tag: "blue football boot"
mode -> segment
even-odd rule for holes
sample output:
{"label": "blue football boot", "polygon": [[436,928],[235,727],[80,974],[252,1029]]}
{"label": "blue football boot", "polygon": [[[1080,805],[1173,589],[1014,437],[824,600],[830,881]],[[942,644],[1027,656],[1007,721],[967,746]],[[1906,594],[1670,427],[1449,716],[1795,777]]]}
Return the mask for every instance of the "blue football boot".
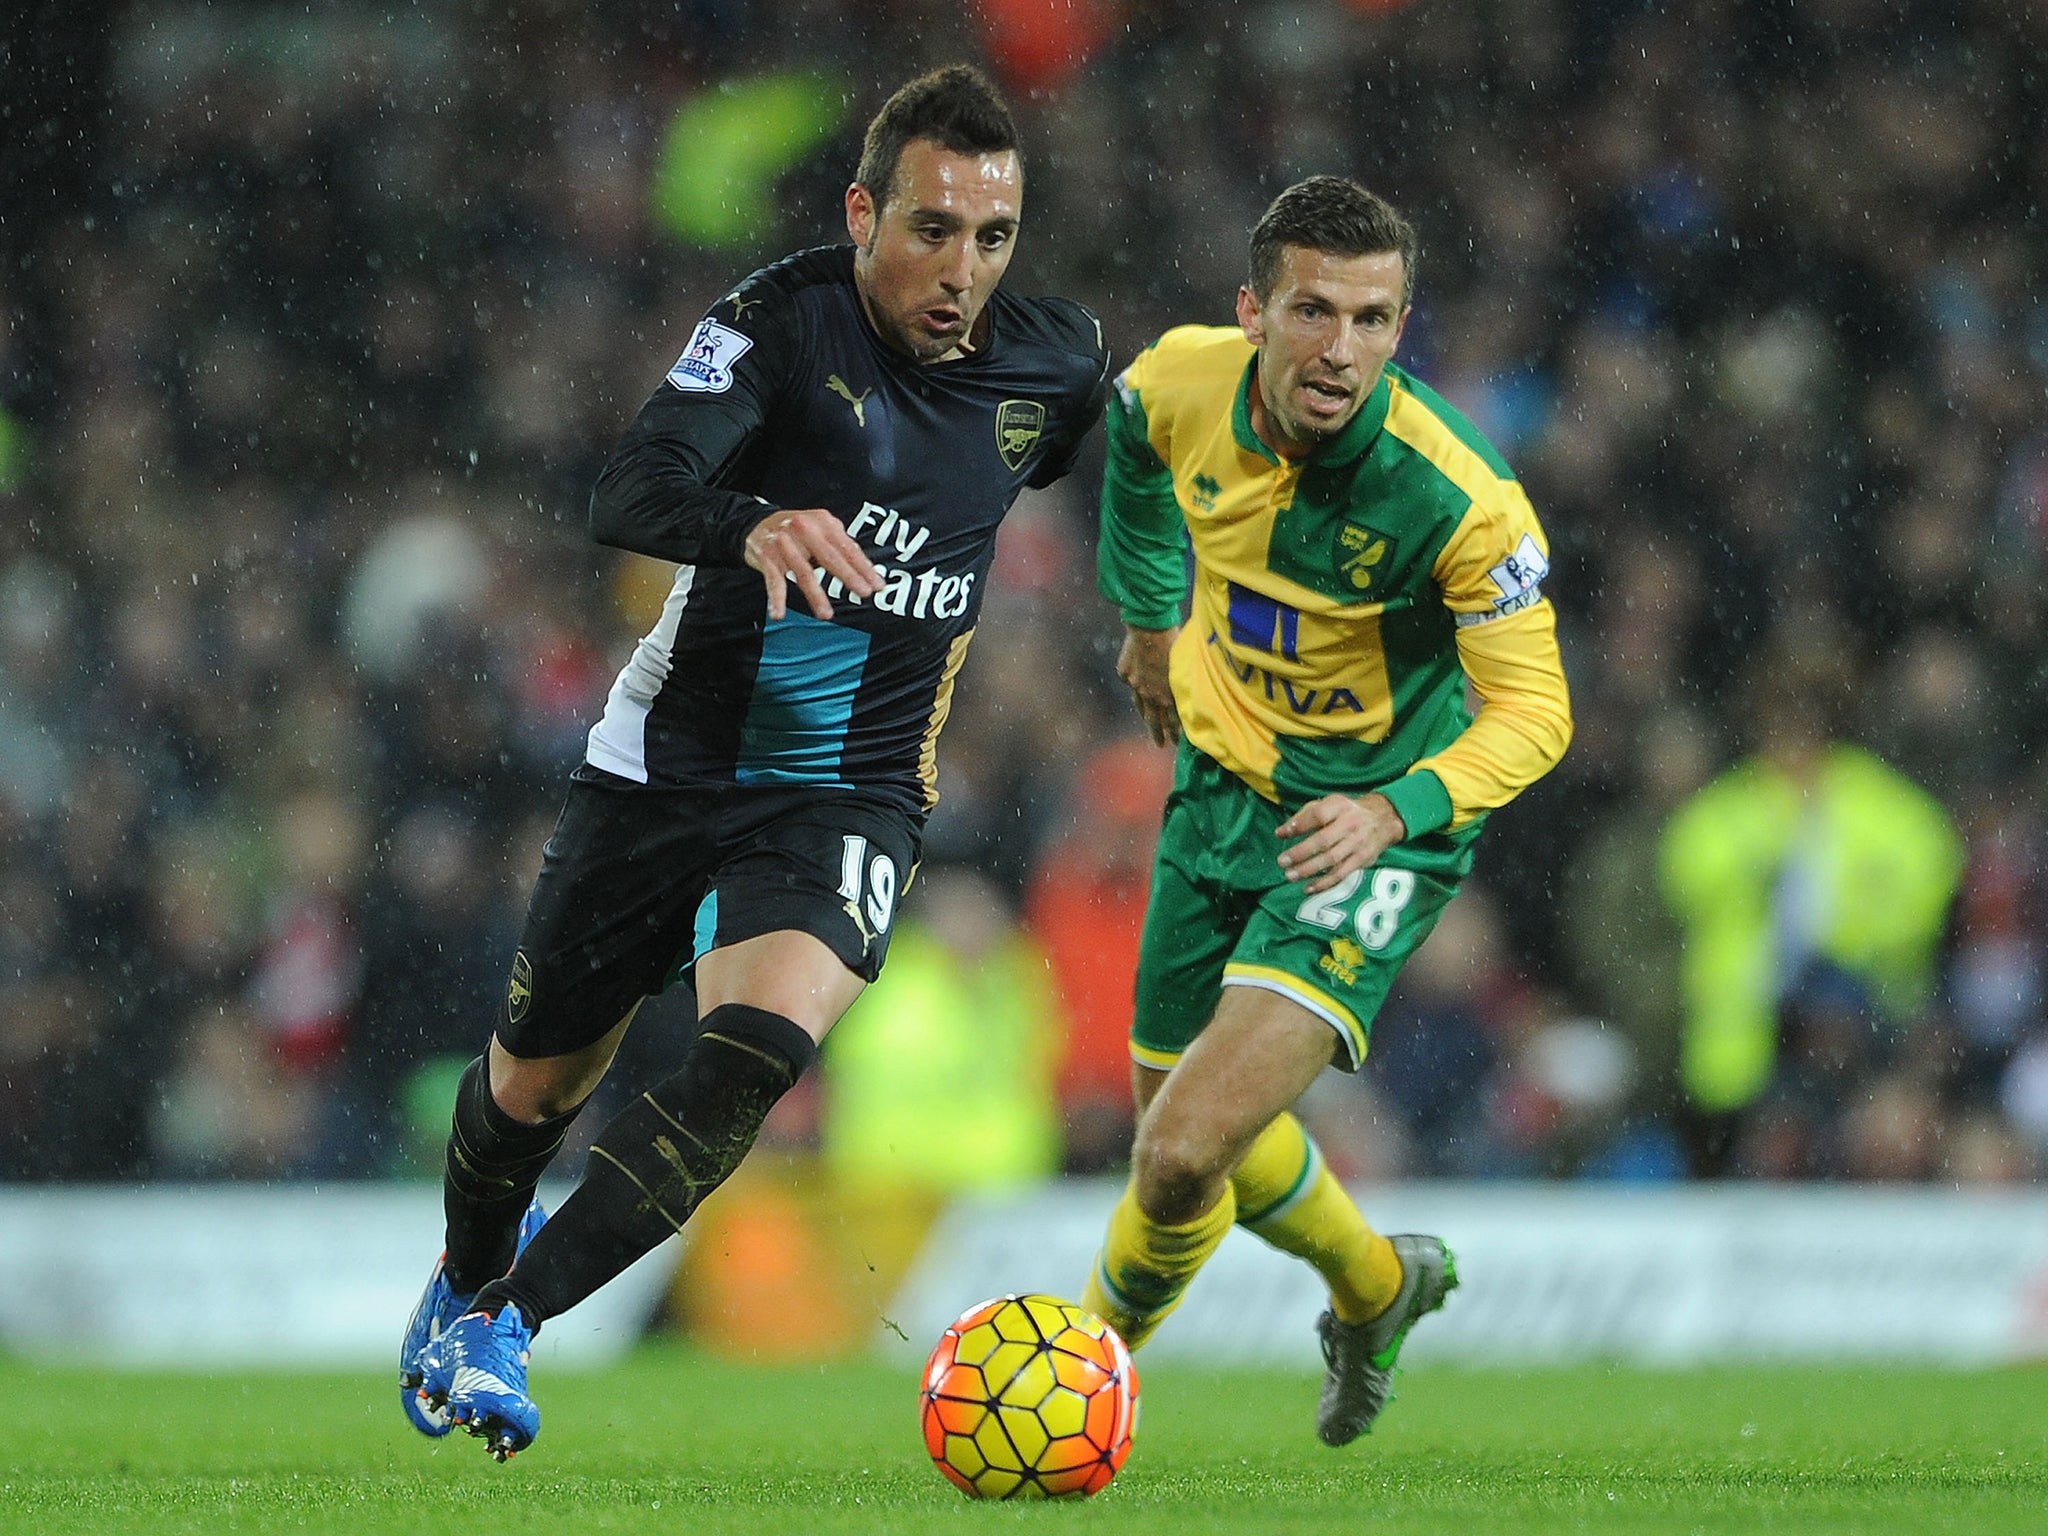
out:
{"label": "blue football boot", "polygon": [[516,1304],[505,1303],[495,1315],[470,1311],[456,1320],[420,1356],[423,1375],[420,1396],[442,1407],[451,1423],[486,1441],[486,1448],[497,1461],[504,1462],[532,1443],[540,1429],[540,1412],[526,1392],[526,1374],[533,1334]]}
{"label": "blue football boot", "polygon": [[[426,1400],[420,1390],[423,1378],[420,1356],[445,1330],[471,1306],[475,1295],[454,1293],[445,1277],[445,1251],[435,1264],[426,1288],[410,1319],[401,1345],[400,1368],[401,1405],[409,1422],[424,1435],[438,1438],[448,1434],[452,1425],[444,1407]],[[524,1214],[517,1235],[515,1257],[522,1253],[548,1217],[537,1196]]]}

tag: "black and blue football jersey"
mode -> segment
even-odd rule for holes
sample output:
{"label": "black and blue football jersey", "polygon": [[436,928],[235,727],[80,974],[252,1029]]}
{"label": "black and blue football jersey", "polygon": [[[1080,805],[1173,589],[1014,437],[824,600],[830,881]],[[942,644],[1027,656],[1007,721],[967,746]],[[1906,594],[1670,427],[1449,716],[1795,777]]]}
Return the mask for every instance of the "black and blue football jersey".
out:
{"label": "black and blue football jersey", "polygon": [[[886,347],[867,320],[856,287],[852,247],[804,251],[753,274],[713,307],[602,470],[590,504],[593,534],[602,542],[680,563],[661,617],[619,674],[587,746],[589,764],[648,785],[830,785],[863,788],[919,813],[936,802],[935,744],[981,607],[999,523],[1024,487],[1045,487],[1066,473],[1101,411],[1108,358],[1099,323],[1084,307],[1056,298],[990,297],[985,342],[970,355],[923,365]],[[818,621],[793,589],[788,616],[769,623],[763,580],[742,558],[746,532],[777,508],[832,510],[880,571],[885,587],[865,601],[826,579],[835,618]]]}

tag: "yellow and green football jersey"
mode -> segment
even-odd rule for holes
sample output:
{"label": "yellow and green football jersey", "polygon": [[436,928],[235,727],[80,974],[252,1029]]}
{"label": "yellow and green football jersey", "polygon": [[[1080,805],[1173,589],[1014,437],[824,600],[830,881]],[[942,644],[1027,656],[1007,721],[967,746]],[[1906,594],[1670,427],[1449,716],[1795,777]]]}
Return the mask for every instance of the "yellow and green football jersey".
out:
{"label": "yellow and green football jersey", "polygon": [[[1181,623],[1192,545],[1194,593],[1170,662],[1175,699],[1187,739],[1268,799],[1290,805],[1331,792],[1388,794],[1412,834],[1465,827],[1549,770],[1570,740],[1571,717],[1551,606],[1540,587],[1549,565],[1548,541],[1515,475],[1471,424],[1428,388],[1392,364],[1347,427],[1302,461],[1277,457],[1254,433],[1249,412],[1254,350],[1237,329],[1188,326],[1170,331],[1129,365],[1110,399],[1099,583],[1133,627],[1164,630]],[[1466,707],[1467,680],[1482,703],[1476,718]]]}

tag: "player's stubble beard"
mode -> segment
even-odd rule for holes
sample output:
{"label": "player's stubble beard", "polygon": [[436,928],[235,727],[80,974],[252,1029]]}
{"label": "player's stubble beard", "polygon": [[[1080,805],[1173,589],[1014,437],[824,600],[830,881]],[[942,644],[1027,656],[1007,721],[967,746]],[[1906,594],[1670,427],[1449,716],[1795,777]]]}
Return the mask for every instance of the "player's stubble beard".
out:
{"label": "player's stubble beard", "polygon": [[[1313,452],[1340,435],[1354,420],[1370,392],[1369,388],[1354,391],[1348,408],[1341,417],[1325,422],[1299,415],[1291,409],[1283,411],[1274,406],[1274,391],[1270,389],[1262,368],[1256,376],[1262,411],[1275,433],[1285,442],[1308,452]],[[1300,383],[1305,386],[1309,380],[1303,379]],[[1282,391],[1282,398],[1287,398],[1287,392]]]}
{"label": "player's stubble beard", "polygon": [[907,324],[897,324],[885,315],[870,291],[869,269],[874,261],[879,234],[871,234],[867,244],[856,246],[856,293],[871,327],[889,348],[905,355],[920,366],[943,360],[954,351],[967,355],[979,351],[986,337],[987,321],[986,301],[962,334],[957,337],[922,337]]}
{"label": "player's stubble beard", "polygon": [[863,310],[871,327],[890,349],[906,355],[921,365],[935,360],[952,347],[950,342],[942,349],[937,349],[935,339],[921,348],[916,337],[906,327],[897,325],[882,313],[870,290],[869,270],[875,258],[876,236],[871,235],[867,244],[856,247],[856,290]]}

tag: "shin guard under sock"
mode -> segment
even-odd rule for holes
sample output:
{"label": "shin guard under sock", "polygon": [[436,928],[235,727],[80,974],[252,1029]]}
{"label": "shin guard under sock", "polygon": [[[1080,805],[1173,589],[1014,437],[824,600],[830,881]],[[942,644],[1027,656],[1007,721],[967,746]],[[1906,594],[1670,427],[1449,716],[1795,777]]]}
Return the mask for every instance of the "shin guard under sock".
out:
{"label": "shin guard under sock", "polygon": [[470,1063],[459,1082],[444,1167],[444,1208],[446,1219],[446,1273],[450,1287],[459,1294],[468,1293],[505,1274],[513,1262],[518,1227],[543,1171],[561,1146],[580,1106],[532,1126],[513,1119],[496,1103],[489,1089],[487,1055]]}
{"label": "shin guard under sock", "polygon": [[1128,1186],[1111,1216],[1104,1246],[1082,1295],[1082,1306],[1109,1321],[1132,1350],[1142,1345],[1180,1301],[1188,1283],[1215,1250],[1235,1220],[1235,1197],[1228,1184],[1216,1206],[1187,1224],[1166,1224],[1154,1221],[1139,1206],[1134,1183]]}
{"label": "shin guard under sock", "polygon": [[791,1088],[816,1055],[816,1045],[802,1028],[781,1015],[742,1004],[724,1004],[705,1017],[702,1031],[678,1072],[639,1097],[605,1128],[593,1144],[582,1183],[535,1237],[511,1274],[484,1287],[476,1305],[486,1311],[511,1301],[534,1328],[584,1299],[683,1226],[697,1207],[740,1164],[774,1104]]}

